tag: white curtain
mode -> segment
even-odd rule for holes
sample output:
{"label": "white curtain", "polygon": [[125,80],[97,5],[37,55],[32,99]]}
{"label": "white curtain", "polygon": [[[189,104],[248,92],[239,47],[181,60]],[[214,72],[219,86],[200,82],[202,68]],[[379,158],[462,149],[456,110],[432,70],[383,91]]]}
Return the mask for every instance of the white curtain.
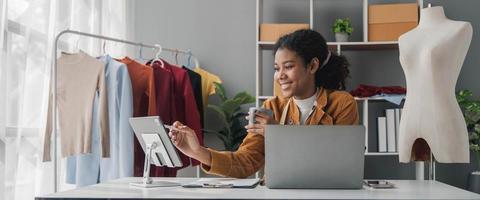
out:
{"label": "white curtain", "polygon": [[[133,38],[127,26],[133,16],[128,6],[131,2],[126,0],[0,0],[0,45],[1,50],[0,59],[0,199],[33,199],[35,195],[54,192],[53,162],[42,163],[43,133],[46,121],[47,100],[52,62],[55,35],[61,31],[67,29],[75,30],[125,39]],[[78,48],[93,56],[97,56],[102,54],[103,41],[89,38],[65,35],[60,45],[61,49],[73,49]],[[126,49],[124,45],[106,42],[106,52],[114,56],[121,56],[126,55]],[[60,191],[69,188],[64,184],[64,179],[60,177],[59,182]]]}

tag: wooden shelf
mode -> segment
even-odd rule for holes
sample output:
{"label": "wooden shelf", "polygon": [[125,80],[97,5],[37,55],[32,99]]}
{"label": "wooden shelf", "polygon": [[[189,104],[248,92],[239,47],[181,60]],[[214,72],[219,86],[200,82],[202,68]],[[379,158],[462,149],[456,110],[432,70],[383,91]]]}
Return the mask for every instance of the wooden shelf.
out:
{"label": "wooden shelf", "polygon": [[383,50],[394,49],[398,49],[398,42],[396,41],[387,41],[385,42],[328,42],[329,47],[332,48],[334,47],[339,48],[343,51],[354,50],[356,51],[361,50]]}
{"label": "wooden shelf", "polygon": [[366,151],[365,156],[396,156],[400,154],[397,152],[367,152]]}
{"label": "wooden shelf", "polygon": [[261,100],[266,100],[273,97],[274,96],[258,96],[258,99]]}
{"label": "wooden shelf", "polygon": [[[355,100],[360,101],[364,101],[366,100],[373,101],[371,100],[376,101],[383,101],[386,99],[382,97],[354,97]],[[275,96],[258,96],[258,99],[262,100],[266,100],[266,99],[274,97]]]}
{"label": "wooden shelf", "polygon": [[[366,101],[364,100],[373,101],[385,101],[385,98],[383,97],[354,97],[355,100],[360,101]],[[403,100],[405,99],[404,97]]]}
{"label": "wooden shelf", "polygon": [[259,41],[258,40],[257,45],[259,45],[261,49],[273,49],[275,42],[263,41]]}
{"label": "wooden shelf", "polygon": [[[341,50],[342,51],[347,51],[352,50],[356,51],[363,50],[381,50],[398,49],[398,42],[396,41],[387,41],[383,42],[328,42],[327,45],[328,45],[330,50],[335,51]],[[258,41],[257,44],[258,45],[263,49],[272,49],[275,43],[276,42],[262,41]]]}

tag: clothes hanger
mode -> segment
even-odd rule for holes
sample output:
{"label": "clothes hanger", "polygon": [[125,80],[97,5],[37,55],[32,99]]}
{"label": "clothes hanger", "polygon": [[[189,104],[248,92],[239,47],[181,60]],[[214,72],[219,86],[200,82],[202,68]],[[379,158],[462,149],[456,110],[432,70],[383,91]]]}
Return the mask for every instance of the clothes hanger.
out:
{"label": "clothes hanger", "polygon": [[61,49],[60,54],[63,55],[72,55],[77,53],[79,52],[75,52],[79,49],[78,39],[76,43],[74,39],[75,38],[69,38],[68,45],[66,45],[65,49]]}
{"label": "clothes hanger", "polygon": [[191,66],[191,60],[192,54],[190,49],[188,49],[187,52],[188,56],[187,61],[187,66],[185,67],[190,68],[191,68],[190,64]]}
{"label": "clothes hanger", "polygon": [[179,50],[177,49],[174,50],[175,56],[175,63],[178,67],[178,58]]}
{"label": "clothes hanger", "polygon": [[[70,55],[77,54],[82,52],[79,47],[79,43],[80,37],[77,37],[75,44],[74,42],[75,46],[75,47],[69,45],[66,49],[61,51],[61,54]],[[70,38],[71,40],[75,40],[75,38]]]}
{"label": "clothes hanger", "polygon": [[194,67],[199,68],[200,68],[199,62],[197,58],[194,56],[193,55],[190,48],[189,50],[188,48],[187,53],[188,56],[187,61],[187,66],[185,67],[192,69],[191,64],[191,60],[193,56],[194,66]]}
{"label": "clothes hanger", "polygon": [[78,36],[76,42],[76,46],[75,50],[72,51],[72,54],[79,53],[81,52],[79,45],[80,36],[79,38]]}
{"label": "clothes hanger", "polygon": [[155,56],[154,60],[152,60],[151,64],[152,62],[152,64],[156,62],[156,61],[160,62],[161,66],[160,64],[160,67],[164,68],[164,63],[162,59],[160,57],[161,52],[162,54],[163,49],[161,45],[157,44],[154,45],[158,50]]}
{"label": "clothes hanger", "polygon": [[143,45],[144,44],[140,43],[139,48],[139,52],[138,56],[134,59],[139,61],[143,61],[147,60],[147,59],[143,57]]}
{"label": "clothes hanger", "polygon": [[194,59],[194,61],[195,67],[200,69],[200,65],[198,60],[195,56]]}
{"label": "clothes hanger", "polygon": [[106,53],[106,39],[105,41],[104,39],[103,43],[102,47],[103,45],[102,50],[102,55],[104,56],[108,55]]}

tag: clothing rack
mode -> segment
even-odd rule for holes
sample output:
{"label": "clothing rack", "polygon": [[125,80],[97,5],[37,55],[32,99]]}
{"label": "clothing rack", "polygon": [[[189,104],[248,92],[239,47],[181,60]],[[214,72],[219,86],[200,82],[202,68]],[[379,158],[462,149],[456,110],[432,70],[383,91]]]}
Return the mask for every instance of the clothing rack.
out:
{"label": "clothing rack", "polygon": [[[152,49],[156,49],[160,51],[168,51],[174,53],[181,53],[186,54],[192,57],[196,66],[199,66],[197,58],[193,56],[190,50],[183,50],[167,48],[163,48],[157,44],[153,45],[130,41],[100,35],[83,32],[72,30],[66,30],[62,31],[56,35],[54,43],[53,59],[54,58],[51,77],[54,79],[52,86],[53,98],[52,104],[53,102],[53,121],[52,119],[53,134],[52,132],[54,142],[53,149],[54,154],[53,158],[54,170],[54,192],[58,192],[58,171],[57,148],[57,100],[57,58],[56,60],[57,55],[58,43],[61,36],[65,34],[71,34],[83,36],[105,40],[111,41],[133,45]],[[200,175],[200,169],[199,166],[196,167],[197,179]]]}

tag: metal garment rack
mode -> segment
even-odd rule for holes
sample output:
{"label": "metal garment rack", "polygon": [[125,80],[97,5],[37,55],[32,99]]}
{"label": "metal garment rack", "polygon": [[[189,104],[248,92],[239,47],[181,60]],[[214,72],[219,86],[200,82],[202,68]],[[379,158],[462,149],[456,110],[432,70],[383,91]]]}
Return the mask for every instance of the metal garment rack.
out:
{"label": "metal garment rack", "polygon": [[[153,49],[164,51],[168,51],[174,53],[181,53],[186,54],[192,57],[196,66],[199,66],[197,58],[194,57],[190,51],[180,50],[176,49],[164,48],[157,44],[153,45],[145,44],[137,42],[130,41],[99,35],[83,32],[72,30],[65,30],[57,34],[55,38],[54,45],[53,58],[54,58],[51,77],[54,79],[53,83],[51,87],[53,94],[53,121],[52,119],[53,134],[52,132],[54,142],[53,149],[54,154],[53,158],[54,166],[54,192],[58,192],[58,170],[57,147],[57,94],[57,58],[56,60],[59,40],[62,35],[67,34],[71,34],[83,36],[105,40],[117,42],[122,43]],[[198,178],[200,174],[200,169],[198,165],[196,168],[197,176]]]}

